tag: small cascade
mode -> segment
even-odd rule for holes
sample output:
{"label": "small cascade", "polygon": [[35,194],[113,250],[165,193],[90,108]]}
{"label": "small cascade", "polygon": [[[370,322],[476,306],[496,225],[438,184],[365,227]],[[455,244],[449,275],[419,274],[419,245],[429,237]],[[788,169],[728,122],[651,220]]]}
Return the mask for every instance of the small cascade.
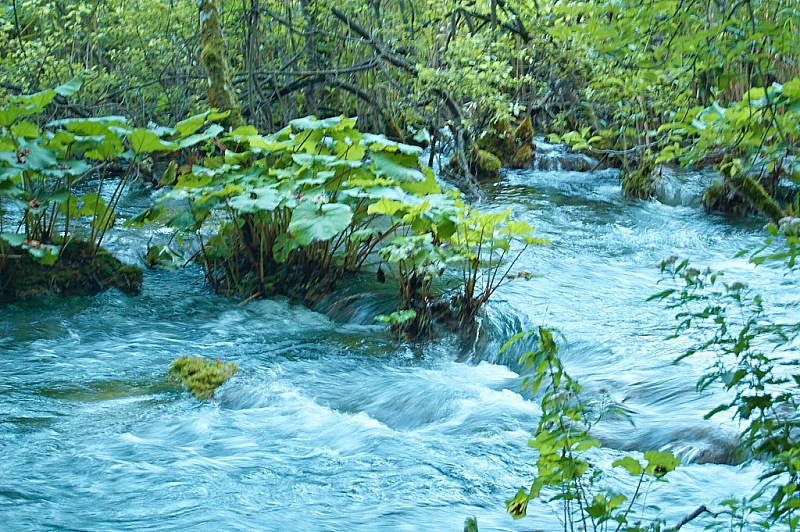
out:
{"label": "small cascade", "polygon": [[532,168],[534,170],[553,172],[555,171],[576,172],[589,172],[598,168],[599,164],[598,160],[588,155],[578,152],[572,152],[569,148],[562,144],[550,144],[541,139],[535,139],[536,155]]}
{"label": "small cascade", "polygon": [[673,206],[700,207],[706,189],[717,176],[712,173],[704,172],[687,172],[664,166],[657,171],[654,186],[654,197],[663,204]]}

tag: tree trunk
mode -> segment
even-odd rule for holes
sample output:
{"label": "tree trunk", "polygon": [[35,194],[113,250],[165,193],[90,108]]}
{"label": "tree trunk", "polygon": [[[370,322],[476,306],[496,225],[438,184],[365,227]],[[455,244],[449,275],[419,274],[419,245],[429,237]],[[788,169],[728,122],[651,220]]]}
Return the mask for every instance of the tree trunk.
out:
{"label": "tree trunk", "polygon": [[200,29],[199,43],[200,47],[200,59],[207,73],[208,97],[210,107],[223,111],[230,111],[229,116],[221,123],[226,127],[237,127],[245,124],[241,114],[241,109],[237,102],[227,61],[219,13],[214,0],[196,0],[199,9]]}

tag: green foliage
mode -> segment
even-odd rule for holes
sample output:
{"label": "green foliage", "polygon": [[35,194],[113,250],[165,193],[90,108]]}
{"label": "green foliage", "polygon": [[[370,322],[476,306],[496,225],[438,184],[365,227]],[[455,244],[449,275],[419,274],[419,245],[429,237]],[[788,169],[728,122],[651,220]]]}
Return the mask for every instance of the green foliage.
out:
{"label": "green foliage", "polygon": [[[545,243],[532,237],[533,227],[510,219],[510,212],[484,215],[466,206],[457,191],[442,191],[431,170],[418,161],[422,149],[356,130],[356,119],[337,117],[321,120],[311,117],[293,120],[289,127],[264,137],[251,128],[236,129],[215,141],[222,151],[211,150],[201,162],[175,176],[175,186],[160,198],[162,203],[131,219],[131,225],[160,219],[175,230],[178,240],[195,239],[198,261],[205,267],[209,281],[219,292],[249,297],[282,293],[311,304],[331,290],[340,276],[358,271],[374,253],[394,270],[404,310],[385,318],[398,334],[421,338],[430,334],[435,299],[433,284],[450,266],[463,272],[464,287],[454,299],[460,323],[471,327],[478,311],[500,284],[511,279],[501,274],[507,254],[517,258],[527,245]],[[188,118],[175,129],[202,138],[200,121]],[[158,139],[147,145],[154,150],[177,141]],[[161,251],[153,251],[153,263],[160,261]]]}
{"label": "green foliage", "polygon": [[774,198],[777,178],[794,175],[795,157],[800,145],[800,131],[797,126],[800,109],[796,36],[800,22],[800,14],[793,0],[734,2],[641,2],[597,0],[583,3],[577,13],[569,3],[550,2],[542,17],[552,38],[565,47],[572,61],[591,70],[582,70],[579,79],[584,79],[585,88],[573,99],[581,102],[564,109],[570,131],[559,138],[577,149],[586,150],[618,162],[624,169],[626,191],[637,197],[648,197],[652,188],[648,182],[650,166],[675,161],[685,165],[714,164],[740,196],[775,221],[779,218],[774,201],[764,201],[763,187]]}
{"label": "green foliage", "polygon": [[[30,121],[39,119],[56,96],[73,95],[79,88],[81,83],[77,79],[54,89],[31,95],[13,97],[0,111],[0,207],[8,212],[19,222],[14,225],[15,231],[7,231],[0,225],[0,253],[9,253],[9,247],[21,247],[43,263],[54,263],[63,247],[76,237],[86,240],[96,253],[106,233],[115,224],[115,210],[126,186],[135,176],[140,163],[146,155],[189,147],[206,138],[201,136],[180,138],[176,133],[170,141],[161,138],[166,132],[159,128],[131,128],[124,117],[111,116],[107,117],[62,119],[40,124]],[[97,179],[96,187],[92,190],[80,185],[91,179]]]}
{"label": "green foliage", "polygon": [[170,376],[185,386],[197,399],[207,399],[212,397],[215,390],[233,376],[239,370],[234,362],[225,362],[218,360],[211,361],[200,357],[193,357],[181,356],[173,362],[168,372]]}
{"label": "green foliage", "polygon": [[523,381],[523,388],[533,393],[543,390],[541,401],[542,416],[529,445],[537,450],[536,476],[529,489],[521,488],[513,498],[506,501],[508,511],[516,520],[526,516],[528,504],[531,500],[540,499],[546,502],[558,502],[563,509],[563,530],[598,530],[654,531],[661,530],[662,521],[643,522],[644,516],[631,511],[642,496],[643,488],[665,481],[664,477],[678,466],[680,461],[670,452],[649,451],[644,454],[645,464],[629,455],[615,461],[611,466],[624,470],[636,479],[636,487],[630,497],[604,487],[604,473],[592,460],[592,449],[600,446],[599,442],[590,435],[591,428],[608,412],[590,408],[581,395],[582,388],[565,370],[558,356],[559,348],[553,330],[541,327],[537,331],[517,334],[504,345],[501,352],[522,340],[538,334],[538,349],[522,354],[520,361],[524,371],[529,373]]}
{"label": "green foliage", "polygon": [[[728,501],[725,511],[741,530],[761,522],[767,517],[770,525],[788,526],[792,530],[796,529],[798,521],[797,509],[800,505],[796,488],[800,475],[797,458],[800,448],[798,419],[795,414],[800,396],[800,372],[792,348],[800,334],[800,325],[793,323],[779,323],[768,317],[762,298],[740,282],[725,283],[723,273],[692,268],[688,262],[670,258],[661,264],[662,271],[676,282],[675,286],[651,297],[664,302],[676,311],[677,326],[673,337],[687,336],[696,342],[677,359],[702,356],[711,361],[708,371],[698,382],[698,390],[705,390],[712,386],[721,386],[731,394],[731,398],[708,413],[707,418],[722,412],[729,412],[743,423],[740,446],[742,455],[765,461],[764,485],[749,499]],[[757,264],[766,261],[787,261],[794,268],[795,248],[793,226],[789,220],[782,226],[783,234],[774,225],[767,243],[752,254],[751,260]],[[766,505],[759,497],[763,494],[772,494]]]}

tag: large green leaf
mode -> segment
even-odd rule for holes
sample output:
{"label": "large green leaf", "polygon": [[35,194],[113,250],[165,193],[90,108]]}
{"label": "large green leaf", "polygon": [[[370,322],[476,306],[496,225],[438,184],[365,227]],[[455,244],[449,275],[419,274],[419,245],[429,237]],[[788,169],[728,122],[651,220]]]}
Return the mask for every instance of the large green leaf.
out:
{"label": "large green leaf", "polygon": [[17,118],[24,115],[24,109],[20,106],[12,105],[7,107],[0,109],[0,127],[9,127],[15,122]]}
{"label": "large green leaf", "polygon": [[187,136],[177,141],[177,146],[182,149],[196,145],[202,142],[215,137],[224,131],[224,128],[218,124],[212,124],[203,132]]}
{"label": "large green leaf", "polygon": [[17,123],[12,126],[11,131],[12,135],[30,140],[37,138],[42,135],[39,127],[27,120],[24,120]]}
{"label": "large green leaf", "polygon": [[8,243],[12,246],[16,247],[21,246],[26,237],[25,233],[12,233],[4,232],[0,234],[0,238]]}
{"label": "large green leaf", "polygon": [[284,196],[272,187],[261,187],[244,191],[240,194],[230,199],[230,206],[240,213],[254,213],[262,211],[271,211],[278,207]]}
{"label": "large green leaf", "polygon": [[356,123],[355,119],[346,118],[343,116],[329,118],[320,120],[313,115],[290,121],[290,125],[297,130],[302,131],[329,129],[342,129],[346,127],[353,127]]}
{"label": "large green leaf", "polygon": [[[120,115],[109,115],[105,116],[84,118],[71,118],[55,120],[51,121],[46,124],[46,128],[54,128],[63,127],[69,131],[78,132],[83,127],[90,127],[86,124],[99,124],[107,126],[112,125],[123,125],[128,123],[128,118]],[[95,134],[89,133],[81,132],[78,134]]]}
{"label": "large green leaf", "polygon": [[418,159],[414,156],[395,153],[382,152],[374,153],[370,156],[376,175],[381,176],[386,176],[397,180],[401,182],[420,182],[425,181],[425,175],[418,168]]}
{"label": "large green leaf", "polygon": [[399,201],[395,201],[384,197],[378,201],[370,205],[367,210],[368,214],[381,214],[390,216],[394,216],[399,212],[404,215],[411,206],[408,205]]}
{"label": "large green leaf", "polygon": [[180,137],[186,137],[194,133],[204,125],[209,114],[209,111],[189,117],[179,122],[175,125],[175,129]]}
{"label": "large green leaf", "polygon": [[19,151],[15,152],[0,152],[0,161],[5,161],[11,166],[26,170],[32,170],[38,172],[48,168],[55,167],[58,163],[54,152],[41,146],[39,139],[29,142],[24,139],[19,139]]}
{"label": "large green leaf", "polygon": [[54,89],[54,92],[59,95],[65,97],[69,97],[73,95],[79,91],[82,85],[82,81],[80,77],[75,77],[70,81],[59,86]]}
{"label": "large green leaf", "polygon": [[293,238],[304,246],[316,241],[327,241],[344,231],[350,224],[354,213],[349,206],[336,203],[329,203],[320,205],[313,201],[308,200],[299,204],[294,211],[288,228]]}
{"label": "large green leaf", "polygon": [[391,152],[399,152],[403,154],[410,155],[417,157],[423,153],[423,149],[420,147],[396,142],[388,139],[383,135],[379,135],[364,133],[360,142],[363,146],[367,147],[374,152],[382,151]]}
{"label": "large green leaf", "polygon": [[144,153],[163,152],[174,151],[180,147],[175,144],[163,141],[153,132],[143,128],[136,128],[128,137],[133,151],[138,154]]}

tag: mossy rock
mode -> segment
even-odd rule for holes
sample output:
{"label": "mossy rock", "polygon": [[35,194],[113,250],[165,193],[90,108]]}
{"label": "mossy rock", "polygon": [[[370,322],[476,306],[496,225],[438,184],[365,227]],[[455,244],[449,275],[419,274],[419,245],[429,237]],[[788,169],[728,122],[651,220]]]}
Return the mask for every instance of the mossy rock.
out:
{"label": "mossy rock", "polygon": [[476,175],[479,179],[497,179],[500,175],[500,170],[502,167],[502,162],[496,155],[488,151],[480,149],[477,149],[475,153]]}
{"label": "mossy rock", "polygon": [[535,158],[535,152],[534,147],[530,144],[522,144],[517,150],[509,166],[512,168],[521,169],[529,167]]}
{"label": "mossy rock", "polygon": [[506,164],[512,160],[517,150],[513,129],[508,121],[500,121],[492,124],[490,128],[485,131],[476,144],[479,149],[495,155],[501,162]]}
{"label": "mossy rock", "polygon": [[0,256],[0,299],[22,299],[61,295],[88,295],[97,293],[110,288],[116,288],[128,294],[138,293],[141,288],[143,277],[142,269],[136,266],[125,265],[108,252],[102,249],[93,254],[91,244],[79,241],[72,241],[63,247],[57,261],[52,266],[40,264],[27,251],[20,248],[9,248],[4,256]]}
{"label": "mossy rock", "polygon": [[207,399],[211,397],[216,389],[232,377],[239,370],[234,362],[225,362],[218,360],[213,361],[199,357],[193,357],[181,356],[173,362],[168,372],[169,375],[182,384],[198,399]]}
{"label": "mossy rock", "polygon": [[513,134],[513,140],[516,148],[512,158],[506,163],[512,168],[526,168],[532,165],[535,158],[534,132],[531,118],[528,116],[518,125]]}

